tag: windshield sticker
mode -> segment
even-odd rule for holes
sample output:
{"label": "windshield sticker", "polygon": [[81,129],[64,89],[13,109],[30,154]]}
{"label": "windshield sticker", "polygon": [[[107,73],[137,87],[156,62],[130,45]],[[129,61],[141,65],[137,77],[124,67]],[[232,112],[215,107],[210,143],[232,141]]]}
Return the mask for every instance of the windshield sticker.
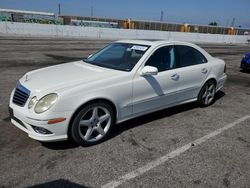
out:
{"label": "windshield sticker", "polygon": [[133,45],[131,49],[135,50],[146,51],[148,47],[135,45],[134,46]]}

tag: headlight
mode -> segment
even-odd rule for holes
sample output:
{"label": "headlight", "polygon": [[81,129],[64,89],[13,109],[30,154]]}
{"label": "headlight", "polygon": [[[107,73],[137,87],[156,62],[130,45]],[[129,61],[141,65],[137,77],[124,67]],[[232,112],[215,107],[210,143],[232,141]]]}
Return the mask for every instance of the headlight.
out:
{"label": "headlight", "polygon": [[28,105],[28,109],[31,109],[33,107],[37,100],[37,97],[35,95],[30,101]]}
{"label": "headlight", "polygon": [[36,113],[41,113],[46,111],[53,106],[53,103],[54,105],[57,99],[58,95],[54,93],[50,94],[49,94],[40,99],[37,103],[34,110],[35,110]]}

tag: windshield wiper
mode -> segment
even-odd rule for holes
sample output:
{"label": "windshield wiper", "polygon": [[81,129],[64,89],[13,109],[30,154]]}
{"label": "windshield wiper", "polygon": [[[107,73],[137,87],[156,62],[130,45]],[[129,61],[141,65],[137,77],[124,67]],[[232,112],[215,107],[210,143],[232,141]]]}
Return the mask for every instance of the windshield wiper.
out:
{"label": "windshield wiper", "polygon": [[93,62],[88,60],[88,59],[83,59],[82,61],[87,63],[91,63]]}
{"label": "windshield wiper", "polygon": [[129,72],[131,70],[124,69],[114,66],[104,64],[95,62],[93,61],[89,61],[86,59],[84,59],[83,62],[93,65],[99,66],[99,67],[111,69],[123,71]]}
{"label": "windshield wiper", "polygon": [[102,64],[98,63],[90,63],[91,65],[95,65],[101,67],[108,68]]}
{"label": "windshield wiper", "polygon": [[100,63],[97,63],[93,61],[90,61],[86,59],[82,60],[82,61],[89,64],[94,65],[101,67],[106,67],[106,66]]}

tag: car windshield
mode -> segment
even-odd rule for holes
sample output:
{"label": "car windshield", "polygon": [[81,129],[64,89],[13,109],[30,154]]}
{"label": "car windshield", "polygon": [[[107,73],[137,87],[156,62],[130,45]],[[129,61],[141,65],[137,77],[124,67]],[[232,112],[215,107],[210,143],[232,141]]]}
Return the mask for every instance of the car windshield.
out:
{"label": "car windshield", "polygon": [[150,46],[136,44],[126,43],[112,43],[101,50],[87,59],[84,60],[84,62],[95,65],[107,68],[124,71],[131,71],[136,64],[148,49]]}

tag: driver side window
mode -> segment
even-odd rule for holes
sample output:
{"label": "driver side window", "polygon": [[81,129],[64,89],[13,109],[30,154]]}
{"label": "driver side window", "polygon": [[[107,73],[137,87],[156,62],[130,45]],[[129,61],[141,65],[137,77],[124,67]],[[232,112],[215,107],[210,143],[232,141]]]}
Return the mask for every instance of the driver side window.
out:
{"label": "driver side window", "polygon": [[156,50],[147,61],[145,65],[146,66],[152,66],[158,68],[158,72],[163,72],[161,71],[169,70],[175,68],[174,50],[173,46],[164,46],[166,47],[162,47]]}

